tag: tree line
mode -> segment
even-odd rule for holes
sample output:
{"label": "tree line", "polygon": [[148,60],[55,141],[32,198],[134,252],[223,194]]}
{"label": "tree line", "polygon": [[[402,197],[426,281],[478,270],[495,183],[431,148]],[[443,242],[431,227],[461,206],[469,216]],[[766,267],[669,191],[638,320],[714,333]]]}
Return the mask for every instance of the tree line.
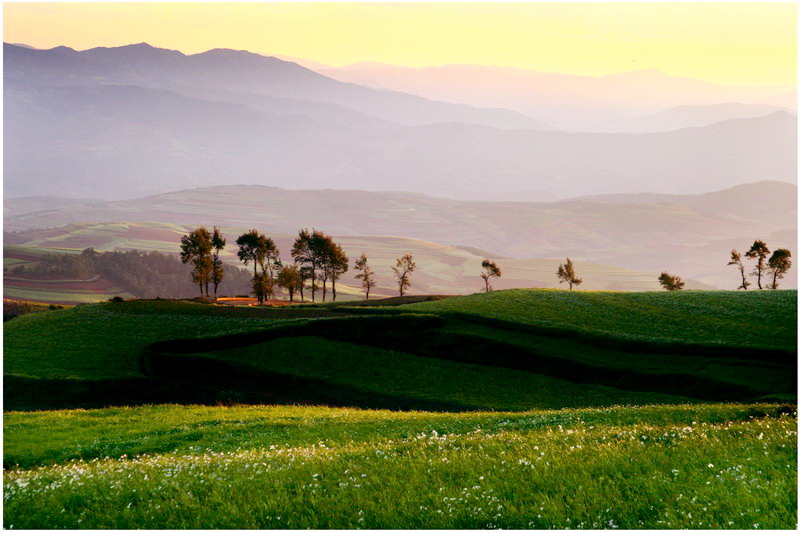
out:
{"label": "tree line", "polygon": [[[755,277],[759,291],[765,288],[762,284],[762,278],[771,279],[771,283],[766,284],[766,288],[777,289],[779,284],[778,280],[782,279],[792,266],[791,253],[788,249],[782,248],[776,249],[768,259],[770,251],[765,242],[756,239],[750,248],[744,255],[746,259],[755,259],[756,263],[750,275]],[[741,282],[737,289],[747,290],[753,284],[748,281],[745,272],[746,268],[742,260],[742,256],[736,249],[732,249],[728,265],[736,266],[740,273]]]}
{"label": "tree line", "polygon": [[[306,228],[299,231],[291,250],[292,264],[283,264],[280,258],[280,252],[273,239],[254,228],[236,238],[237,258],[246,266],[251,265],[253,269],[250,284],[252,292],[260,304],[274,298],[275,288],[280,287],[287,292],[290,302],[294,301],[295,294],[299,293],[301,301],[305,301],[306,291],[310,292],[312,302],[316,301],[317,293],[321,292],[322,301],[326,302],[330,288],[331,299],[335,301],[337,296],[336,283],[349,269],[349,259],[341,246],[335,242],[331,236],[315,229],[310,231]],[[228,243],[216,226],[210,231],[201,226],[181,238],[180,253],[181,261],[192,266],[192,281],[198,285],[201,297],[210,297],[209,285],[213,286],[216,298],[217,288],[225,276],[224,266],[218,255]],[[396,277],[400,296],[404,295],[411,285],[410,277],[417,267],[410,252],[396,259],[396,265],[392,269]],[[367,255],[363,253],[354,263],[355,278],[359,280],[367,298],[376,284],[374,272],[369,264]]]}
{"label": "tree line", "polygon": [[[306,228],[299,231],[290,251],[293,263],[284,265],[280,258],[280,252],[273,239],[253,228],[236,239],[238,259],[246,266],[252,265],[250,288],[260,304],[274,298],[276,286],[285,289],[291,303],[297,293],[304,302],[308,291],[314,303],[320,291],[323,302],[327,301],[329,289],[333,302],[337,296],[336,283],[350,268],[349,259],[341,246],[329,235],[315,229],[310,231]],[[201,297],[210,297],[209,286],[213,286],[214,298],[225,275],[224,267],[219,255],[226,245],[226,240],[216,226],[210,231],[201,226],[181,238],[181,261],[192,265],[192,280],[199,288]],[[757,260],[751,275],[755,276],[758,288],[763,289],[762,279],[772,277],[766,288],[777,289],[780,281],[792,266],[790,250],[782,248],[774,251],[770,257],[767,244],[757,239],[743,257]],[[411,285],[411,275],[417,269],[412,254],[407,253],[397,259],[393,271],[400,296],[405,295]],[[365,252],[354,263],[355,276],[368,300],[371,291],[376,285],[375,275]],[[566,283],[570,289],[583,283],[583,279],[577,276],[572,260],[566,257],[566,263],[559,264],[556,274],[559,283]],[[502,269],[493,261],[485,258],[481,264],[482,270],[480,274],[485,292],[493,291],[490,279],[502,277]],[[659,275],[658,282],[667,291],[683,290],[685,283],[681,278],[665,271]],[[743,280],[738,288],[747,290],[752,284],[747,280],[746,269],[740,253],[733,249],[729,265],[737,265]]]}
{"label": "tree line", "polygon": [[[53,253],[45,254],[35,263],[14,266],[8,269],[11,274],[24,278],[40,280],[44,279],[85,280],[97,275],[109,280],[123,290],[140,298],[187,298],[195,292],[192,269],[173,256],[155,251],[130,250],[122,252],[98,252],[91,248],[86,248],[80,253]],[[236,268],[229,268],[226,280],[228,289],[232,295],[249,291],[250,278],[246,271]]]}
{"label": "tree line", "polygon": [[[745,259],[752,259],[756,261],[750,275],[756,278],[758,289],[778,289],[779,282],[786,274],[792,266],[790,250],[784,248],[776,249],[769,257],[770,251],[766,243],[760,240],[755,240],[752,246],[744,254]],[[573,264],[568,257],[566,263],[558,266],[557,274],[560,283],[567,282],[571,290],[573,285],[578,285],[583,281],[576,277]],[[747,268],[742,259],[742,254],[733,248],[728,265],[735,265],[740,272],[741,282],[737,289],[747,290],[752,284],[747,278]],[[685,283],[680,276],[670,274],[664,270],[658,277],[659,284],[667,291],[678,291],[684,289]],[[762,280],[771,278],[771,282],[763,285]]]}

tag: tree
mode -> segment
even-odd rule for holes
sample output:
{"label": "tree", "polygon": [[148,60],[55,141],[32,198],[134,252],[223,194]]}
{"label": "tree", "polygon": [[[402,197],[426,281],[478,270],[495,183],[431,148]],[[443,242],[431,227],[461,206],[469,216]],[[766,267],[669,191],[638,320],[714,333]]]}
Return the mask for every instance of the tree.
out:
{"label": "tree", "polygon": [[[260,304],[272,296],[274,284],[274,271],[280,265],[279,252],[273,240],[260,233],[256,229],[252,229],[247,233],[240,235],[236,242],[239,247],[238,258],[246,264],[253,262],[253,284],[260,287],[256,295]],[[261,269],[260,280],[257,280],[259,266]]]}
{"label": "tree", "polygon": [[212,262],[211,279],[214,286],[214,294],[216,300],[218,287],[224,277],[224,270],[222,261],[219,258],[219,252],[226,246],[226,239],[222,235],[219,229],[215,225],[211,238],[211,242],[213,250],[212,257]]}
{"label": "tree", "polygon": [[493,289],[489,283],[489,279],[492,277],[498,277],[498,278],[502,276],[502,272],[495,262],[488,259],[484,259],[481,264],[481,265],[484,270],[479,276],[484,280],[485,284],[485,292],[489,292]]}
{"label": "tree", "polygon": [[239,236],[236,241],[239,248],[237,255],[240,260],[247,266],[251,261],[253,264],[253,270],[254,279],[258,272],[257,267],[259,262],[263,257],[263,253],[262,244],[259,232],[255,229],[251,229],[250,231]]}
{"label": "tree", "polygon": [[[331,281],[332,297],[334,302],[336,299],[336,282],[342,275],[348,271],[349,267],[349,260],[341,246],[335,243],[330,236],[325,236],[323,254],[323,262],[326,275]],[[323,302],[325,292],[323,290]]]}
{"label": "tree", "polygon": [[366,293],[366,298],[368,301],[369,297],[370,289],[376,286],[376,283],[373,278],[373,273],[368,263],[367,255],[363,252],[359,258],[355,263],[354,270],[361,272],[355,275],[355,279],[360,279],[362,289],[364,289]]}
{"label": "tree", "polygon": [[666,272],[662,272],[658,279],[658,280],[662,287],[668,291],[675,291],[682,290],[685,284],[679,276],[672,276]]}
{"label": "tree", "polygon": [[322,232],[314,229],[311,233],[306,229],[302,229],[299,233],[293,245],[291,254],[296,264],[301,265],[301,272],[305,266],[305,272],[309,274],[308,278],[311,282],[312,302],[315,301],[315,294],[319,287],[316,283],[317,278],[323,282],[323,301],[327,290],[327,281],[330,276],[331,271],[325,268],[328,251],[329,241],[332,242],[330,238]]}
{"label": "tree", "polygon": [[258,300],[259,304],[263,303],[267,295],[270,290],[268,277],[263,272],[258,272],[252,277],[251,286],[254,294]]}
{"label": "tree", "polygon": [[277,284],[288,292],[291,304],[293,301],[295,291],[300,288],[303,281],[301,277],[300,272],[296,265],[285,265],[280,271],[277,278]]}
{"label": "tree", "polygon": [[[311,279],[312,302],[315,301],[317,270],[319,258],[313,245],[312,235],[306,228],[299,231],[298,236],[294,242],[291,254],[296,264],[300,265],[301,276],[305,279]],[[302,289],[301,296],[304,300]]]}
{"label": "tree", "polygon": [[742,279],[742,284],[736,289],[742,289],[746,290],[751,285],[749,281],[747,281],[745,271],[745,267],[742,262],[740,253],[734,248],[731,252],[731,258],[727,265],[736,265],[740,272]]}
{"label": "tree", "polygon": [[559,279],[559,283],[568,283],[570,291],[574,285],[579,285],[582,283],[582,279],[577,277],[574,270],[574,266],[570,258],[567,258],[565,264],[560,264],[556,272]]}
{"label": "tree", "polygon": [[752,273],[752,274],[757,276],[757,283],[759,290],[763,289],[761,282],[762,276],[766,270],[766,259],[770,251],[765,243],[760,240],[756,240],[751,247],[745,254],[746,257],[751,259],[756,258],[757,262],[756,266]]}
{"label": "tree", "polygon": [[261,263],[262,273],[265,277],[267,282],[267,292],[264,294],[267,300],[274,298],[274,290],[276,273],[281,269],[282,265],[279,256],[279,251],[273,239],[262,235],[264,255],[263,260]]}
{"label": "tree", "polygon": [[406,253],[405,255],[397,259],[395,267],[391,267],[397,277],[397,279],[400,295],[402,297],[410,286],[410,274],[415,270],[416,266],[411,253]]}
{"label": "tree", "polygon": [[298,271],[300,278],[300,282],[298,287],[300,292],[301,297],[301,301],[305,302],[304,297],[304,291],[305,285],[308,280],[312,280],[312,291],[315,284],[313,278],[311,268],[307,266],[303,266],[298,269]]}
{"label": "tree", "polygon": [[213,247],[211,237],[207,229],[202,226],[186,235],[181,238],[180,253],[181,260],[184,264],[191,263],[193,267],[192,278],[194,283],[200,285],[201,299],[204,295],[203,290],[205,285],[205,296],[208,296],[208,281],[211,275],[212,267],[211,252]]}
{"label": "tree", "polygon": [[778,279],[782,279],[791,267],[792,266],[791,257],[791,252],[787,249],[776,249],[773,253],[768,262],[768,270],[773,276],[772,282],[769,288],[774,289],[778,289]]}

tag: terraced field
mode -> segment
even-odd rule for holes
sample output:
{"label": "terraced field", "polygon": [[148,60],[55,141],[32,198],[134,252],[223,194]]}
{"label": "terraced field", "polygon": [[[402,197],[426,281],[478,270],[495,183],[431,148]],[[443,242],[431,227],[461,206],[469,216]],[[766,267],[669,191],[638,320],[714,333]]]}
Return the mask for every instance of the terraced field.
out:
{"label": "terraced field", "polygon": [[96,275],[81,279],[30,279],[17,275],[7,269],[35,263],[41,260],[44,255],[51,253],[79,253],[83,249],[61,248],[41,248],[29,246],[11,245],[4,245],[4,294],[6,298],[36,302],[42,302],[60,304],[69,304],[88,303],[102,301],[118,296],[125,298],[131,298],[135,296],[108,280]]}

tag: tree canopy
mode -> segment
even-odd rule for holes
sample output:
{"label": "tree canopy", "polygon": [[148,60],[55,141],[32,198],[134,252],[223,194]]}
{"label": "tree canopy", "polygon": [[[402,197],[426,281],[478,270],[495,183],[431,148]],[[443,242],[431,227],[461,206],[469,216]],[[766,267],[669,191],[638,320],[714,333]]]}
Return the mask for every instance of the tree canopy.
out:
{"label": "tree canopy", "polygon": [[580,285],[583,280],[577,277],[574,268],[574,266],[570,258],[566,258],[566,263],[559,265],[556,273],[560,283],[568,283],[570,291],[574,285]]}

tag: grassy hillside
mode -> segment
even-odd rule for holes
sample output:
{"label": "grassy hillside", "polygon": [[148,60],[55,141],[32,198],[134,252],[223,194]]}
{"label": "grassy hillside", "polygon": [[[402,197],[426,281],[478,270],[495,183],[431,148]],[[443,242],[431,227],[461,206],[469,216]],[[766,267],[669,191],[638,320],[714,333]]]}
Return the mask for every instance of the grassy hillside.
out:
{"label": "grassy hillside", "polygon": [[794,351],[797,341],[797,291],[751,291],[747,292],[719,291],[661,293],[657,292],[628,293],[583,291],[511,290],[409,305],[406,309],[410,311],[438,313],[459,313],[535,326],[573,330],[595,334],[654,342],[683,342],[776,348]]}
{"label": "grassy hillside", "polygon": [[789,291],[738,293],[601,293],[531,290],[509,291],[390,306],[307,305],[279,308],[238,308],[170,301],[145,301],[88,305],[18,317],[5,327],[6,406],[16,408],[122,404],[158,401],[241,401],[259,403],[292,402],[402,409],[521,409],[722,400],[789,399],[796,397],[796,293]]}
{"label": "grassy hillside", "polygon": [[285,528],[424,528],[428,529],[527,528],[701,528],[793,528],[796,524],[796,410],[775,406],[718,405],[691,407],[662,407],[463,414],[402,413],[295,407],[265,408],[187,408],[168,406],[93,411],[5,414],[6,471],[4,475],[4,521],[7,528]]}
{"label": "grassy hillside", "polygon": [[[269,308],[237,308],[177,301],[138,301],[85,305],[24,315],[5,323],[5,406],[4,421],[4,523],[9,528],[458,528],[791,528],[796,525],[797,426],[796,403],[795,292],[604,293],[529,290],[503,291],[465,297],[424,297]],[[30,411],[34,409],[116,406],[102,409]]]}

